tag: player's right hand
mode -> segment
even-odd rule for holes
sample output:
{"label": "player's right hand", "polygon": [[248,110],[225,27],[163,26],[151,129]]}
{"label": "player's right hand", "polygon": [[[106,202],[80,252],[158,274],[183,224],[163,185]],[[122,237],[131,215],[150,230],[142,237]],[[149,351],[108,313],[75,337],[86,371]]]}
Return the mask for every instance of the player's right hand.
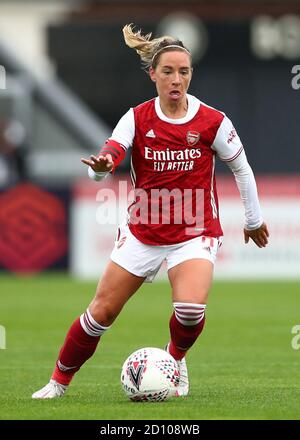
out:
{"label": "player's right hand", "polygon": [[97,157],[93,155],[90,156],[90,159],[81,158],[81,162],[89,166],[96,172],[108,172],[112,170],[114,165],[111,154],[107,154],[103,155],[99,154]]}

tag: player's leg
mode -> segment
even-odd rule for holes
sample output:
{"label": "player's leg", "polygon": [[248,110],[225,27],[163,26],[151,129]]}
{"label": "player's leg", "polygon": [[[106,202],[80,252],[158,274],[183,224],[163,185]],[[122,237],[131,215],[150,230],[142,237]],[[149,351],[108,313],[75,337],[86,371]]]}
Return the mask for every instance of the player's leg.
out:
{"label": "player's leg", "polygon": [[111,325],[116,318],[127,301],[139,288],[145,280],[145,277],[137,276],[131,273],[113,261],[110,261],[103,275],[99,281],[94,298],[93,299],[89,306],[89,311],[95,320],[107,327]]}
{"label": "player's leg", "polygon": [[202,331],[204,326],[205,318],[205,310],[209,291],[211,286],[213,274],[213,263],[205,259],[193,259],[182,262],[168,271],[169,278],[172,288],[172,298],[174,310],[170,320],[170,328],[171,340],[169,348],[170,352],[176,359],[180,359],[184,357],[186,352],[194,343]]}
{"label": "player's leg", "polygon": [[200,237],[189,241],[169,250],[167,261],[169,279],[172,287],[172,297],[174,310],[169,323],[171,339],[168,345],[168,349],[173,356],[178,362],[181,375],[179,391],[179,395],[187,395],[189,387],[187,371],[185,359],[185,355],[189,348],[193,345],[203,329],[205,321],[205,311],[208,294],[211,286],[213,275],[213,269],[219,247],[219,240],[211,237]]}
{"label": "player's leg", "polygon": [[212,279],[213,271],[213,266],[212,262],[204,259],[192,259],[181,263],[169,270],[168,274],[172,288],[172,295],[174,310],[169,323],[170,331],[170,341],[167,347],[167,351],[177,360],[180,373],[180,381],[176,396],[186,396],[189,391],[189,382],[188,373],[185,356],[187,352],[197,339],[203,329],[205,321],[205,311],[206,303]]}
{"label": "player's leg", "polygon": [[32,398],[50,398],[62,395],[75,374],[80,368],[94,353],[101,336],[110,326],[116,318],[127,301],[138,289],[146,278],[134,275],[112,261],[111,260],[108,264],[104,274],[98,284],[95,296],[85,313],[75,320],[68,332],[63,345],[59,353],[58,359],[50,383],[44,388],[33,394]]}

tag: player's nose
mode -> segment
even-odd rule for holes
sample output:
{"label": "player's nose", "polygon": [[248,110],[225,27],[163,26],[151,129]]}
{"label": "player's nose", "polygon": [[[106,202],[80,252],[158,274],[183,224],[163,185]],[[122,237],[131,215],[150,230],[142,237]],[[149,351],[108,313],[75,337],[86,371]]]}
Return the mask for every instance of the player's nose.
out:
{"label": "player's nose", "polygon": [[179,85],[181,83],[180,78],[180,76],[178,72],[174,72],[173,78],[171,79],[173,79],[172,83],[174,84],[172,85]]}

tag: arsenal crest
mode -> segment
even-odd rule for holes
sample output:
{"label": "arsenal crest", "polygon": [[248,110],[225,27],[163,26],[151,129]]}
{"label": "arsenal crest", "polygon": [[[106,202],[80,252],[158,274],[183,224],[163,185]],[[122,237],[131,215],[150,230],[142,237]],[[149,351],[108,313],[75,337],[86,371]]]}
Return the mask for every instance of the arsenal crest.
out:
{"label": "arsenal crest", "polygon": [[200,133],[195,131],[188,131],[187,134],[187,142],[189,146],[192,146],[196,145],[200,138]]}

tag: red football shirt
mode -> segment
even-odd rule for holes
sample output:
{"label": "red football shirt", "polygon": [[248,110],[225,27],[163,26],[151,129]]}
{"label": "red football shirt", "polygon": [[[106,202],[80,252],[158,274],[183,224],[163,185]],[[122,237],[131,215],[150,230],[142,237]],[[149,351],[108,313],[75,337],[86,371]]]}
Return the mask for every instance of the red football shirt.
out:
{"label": "red football shirt", "polygon": [[223,234],[219,218],[215,176],[215,158],[217,153],[224,161],[233,160],[242,150],[242,145],[230,120],[221,112],[201,102],[196,98],[188,94],[189,109],[186,117],[178,120],[168,119],[161,111],[158,98],[146,102],[134,108],[123,117],[110,138],[120,143],[126,148],[132,145],[131,170],[132,183],[135,189],[135,199],[129,208],[128,224],[133,235],[143,243],[153,245],[167,245],[183,242],[201,235],[218,237]]}

